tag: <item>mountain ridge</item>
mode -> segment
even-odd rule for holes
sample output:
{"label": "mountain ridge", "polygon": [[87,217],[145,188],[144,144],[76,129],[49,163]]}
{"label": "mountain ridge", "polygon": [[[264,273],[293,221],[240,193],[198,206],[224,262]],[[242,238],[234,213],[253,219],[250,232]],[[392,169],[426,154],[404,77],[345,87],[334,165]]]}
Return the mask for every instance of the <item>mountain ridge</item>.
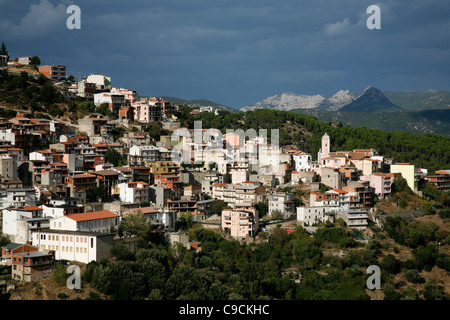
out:
{"label": "mountain ridge", "polygon": [[[307,95],[288,92],[272,96],[250,105],[245,106],[239,109],[241,111],[260,109],[269,109],[289,111],[296,109],[305,109],[331,111],[336,111],[340,109],[362,97],[369,88],[379,91],[387,100],[383,99],[387,108],[382,108],[378,111],[409,110],[424,110],[445,109],[450,108],[450,91],[442,90],[412,91],[383,91],[369,85],[362,93],[352,93],[348,90],[339,90],[333,96],[319,95]],[[303,103],[308,100],[308,97],[315,97],[315,101],[314,105]],[[372,112],[375,110],[367,108],[352,111],[359,111]],[[288,103],[287,99],[279,99],[288,96],[292,103]],[[372,104],[376,105],[373,100]],[[301,97],[301,99],[296,98]]]}

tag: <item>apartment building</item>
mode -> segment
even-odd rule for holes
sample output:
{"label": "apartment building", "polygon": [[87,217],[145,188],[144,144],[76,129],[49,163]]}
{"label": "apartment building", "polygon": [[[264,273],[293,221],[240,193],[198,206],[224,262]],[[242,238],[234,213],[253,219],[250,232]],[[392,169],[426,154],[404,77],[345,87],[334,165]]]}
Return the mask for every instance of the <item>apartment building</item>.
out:
{"label": "apartment building", "polygon": [[450,170],[437,170],[434,175],[429,175],[425,176],[425,180],[432,182],[436,187],[439,190],[446,192],[450,191]]}
{"label": "apartment building", "polygon": [[312,161],[311,154],[303,152],[304,151],[298,150],[288,150],[287,153],[292,156],[292,160],[294,171],[301,172],[311,171],[311,163]]}
{"label": "apartment building", "polygon": [[48,78],[56,80],[61,80],[66,79],[66,68],[65,66],[55,65],[46,65],[42,66],[39,66],[38,69],[40,73],[41,73]]}
{"label": "apartment building", "polygon": [[142,99],[139,101],[135,102],[130,105],[133,111],[133,116],[134,120],[143,123],[149,123],[154,122],[161,121],[163,117],[163,104],[159,101],[147,99]]}
{"label": "apartment building", "polygon": [[374,174],[360,176],[359,179],[362,181],[369,181],[370,188],[373,188],[375,194],[381,199],[388,197],[391,193],[391,188],[394,178],[395,174],[391,173],[372,173]]}
{"label": "apartment building", "polygon": [[2,227],[2,232],[10,237],[10,239],[14,242],[26,243],[27,239],[27,232],[19,232],[22,225],[20,221],[26,221],[31,219],[43,217],[43,210],[41,207],[33,206],[24,206],[26,207],[8,208],[3,210]]}
{"label": "apartment building", "polygon": [[161,160],[160,159],[160,152],[159,148],[155,146],[148,145],[146,146],[134,146],[129,149],[128,159],[128,163],[131,165],[144,165],[146,161],[147,162],[152,162]]}
{"label": "apartment building", "polygon": [[129,89],[121,88],[117,88],[113,87],[110,91],[111,93],[123,95],[125,100],[124,105],[130,106],[132,103],[136,102],[137,98],[137,92],[138,91]]}
{"label": "apartment building", "polygon": [[112,88],[111,85],[111,78],[101,74],[92,74],[88,76],[82,81],[86,81],[88,83],[94,83],[97,91],[108,91]]}
{"label": "apartment building", "polygon": [[295,196],[293,193],[279,192],[275,192],[267,196],[268,200],[268,212],[271,216],[275,211],[279,211],[281,214],[281,218],[285,219],[289,217],[296,212],[296,208]]}
{"label": "apartment building", "polygon": [[117,94],[108,92],[100,92],[102,93],[98,93],[94,94],[94,103],[97,107],[104,103],[108,105],[108,107],[112,113],[118,113],[120,109],[125,103],[125,96],[121,94]]}
{"label": "apartment building", "polygon": [[149,192],[148,183],[140,181],[135,181],[137,182],[133,182],[121,183],[117,185],[120,190],[120,200],[127,203],[132,203],[149,202]]}
{"label": "apartment building", "polygon": [[302,206],[297,208],[297,221],[301,222],[305,226],[313,226],[318,223],[323,223],[329,220],[329,212],[333,209],[329,206]]}
{"label": "apartment building", "polygon": [[248,241],[250,237],[254,237],[259,227],[259,216],[257,210],[253,208],[254,209],[223,209],[221,217],[221,226],[223,230],[227,230],[232,237],[238,240],[243,240]]}
{"label": "apartment building", "polygon": [[390,167],[390,173],[400,173],[405,180],[406,180],[408,185],[411,189],[413,192],[417,192],[418,188],[418,168],[414,165],[412,165],[408,163],[395,163],[397,164],[392,164]]}
{"label": "apartment building", "polygon": [[27,244],[10,243],[2,248],[2,260],[6,260],[7,264],[12,266],[12,270],[11,275],[12,279],[23,282],[30,282],[40,280],[46,272],[50,272],[55,260],[53,252],[46,251],[44,252],[38,250],[38,248]]}

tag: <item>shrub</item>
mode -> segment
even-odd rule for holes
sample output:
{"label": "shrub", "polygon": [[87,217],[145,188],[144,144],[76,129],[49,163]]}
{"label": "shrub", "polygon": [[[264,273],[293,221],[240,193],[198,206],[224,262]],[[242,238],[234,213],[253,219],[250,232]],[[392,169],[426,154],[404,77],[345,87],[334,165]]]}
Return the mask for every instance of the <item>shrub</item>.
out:
{"label": "shrub", "polygon": [[421,277],[419,272],[415,269],[410,269],[412,270],[407,270],[405,273],[405,278],[408,282],[415,283],[423,283],[424,281],[425,280]]}
{"label": "shrub", "polygon": [[59,293],[57,297],[58,297],[58,299],[62,300],[66,300],[69,296],[67,294],[63,293]]}
{"label": "shrub", "polygon": [[52,273],[52,279],[59,285],[66,285],[69,275],[63,265],[59,263],[57,263]]}

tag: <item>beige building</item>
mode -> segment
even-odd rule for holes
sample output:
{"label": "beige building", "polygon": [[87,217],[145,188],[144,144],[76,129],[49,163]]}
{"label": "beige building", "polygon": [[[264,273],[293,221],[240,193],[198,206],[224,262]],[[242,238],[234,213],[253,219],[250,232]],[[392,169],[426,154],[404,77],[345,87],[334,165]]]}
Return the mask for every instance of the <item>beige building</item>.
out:
{"label": "beige building", "polygon": [[254,209],[226,209],[222,211],[222,229],[227,230],[232,237],[238,240],[244,240],[248,241],[250,237],[254,237],[258,229],[259,225],[259,219],[257,210],[253,208]]}

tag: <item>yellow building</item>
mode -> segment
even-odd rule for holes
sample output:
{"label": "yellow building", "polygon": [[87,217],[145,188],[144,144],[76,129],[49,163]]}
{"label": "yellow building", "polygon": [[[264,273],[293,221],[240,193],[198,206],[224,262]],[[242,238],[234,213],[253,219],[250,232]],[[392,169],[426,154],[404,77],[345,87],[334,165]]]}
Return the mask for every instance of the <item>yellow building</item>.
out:
{"label": "yellow building", "polygon": [[390,170],[391,173],[400,173],[405,180],[406,180],[408,185],[411,189],[412,191],[417,192],[418,188],[417,173],[418,175],[417,168],[417,167],[408,163],[398,163],[396,164],[392,164]]}

